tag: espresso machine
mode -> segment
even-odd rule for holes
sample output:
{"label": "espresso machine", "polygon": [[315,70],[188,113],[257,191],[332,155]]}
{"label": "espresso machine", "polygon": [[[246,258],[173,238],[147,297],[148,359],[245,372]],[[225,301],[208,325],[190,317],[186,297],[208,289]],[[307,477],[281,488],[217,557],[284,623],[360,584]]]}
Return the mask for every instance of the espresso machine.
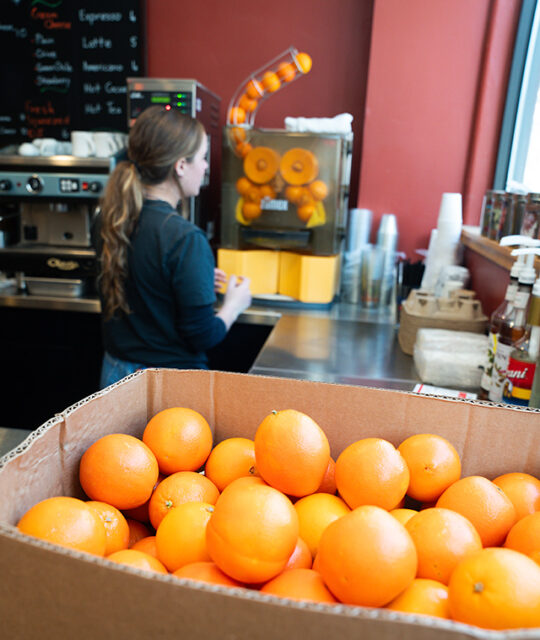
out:
{"label": "espresso machine", "polygon": [[127,98],[128,128],[132,127],[136,119],[144,109],[156,105],[175,109],[200,121],[206,130],[209,144],[208,161],[209,166],[203,181],[199,195],[188,199],[187,208],[189,221],[198,226],[204,231],[214,250],[219,242],[220,228],[220,165],[221,139],[220,114],[221,98],[196,80],[185,78],[138,78],[127,78]]}
{"label": "espresso machine", "polygon": [[81,158],[67,155],[27,157],[18,155],[9,148],[0,151],[0,212],[14,220],[14,227],[10,242],[0,248],[0,271],[15,279],[17,290],[21,296],[53,296],[59,298],[75,298],[95,294],[95,279],[98,273],[98,261],[91,243],[91,225],[109,175],[115,164],[115,158]]}

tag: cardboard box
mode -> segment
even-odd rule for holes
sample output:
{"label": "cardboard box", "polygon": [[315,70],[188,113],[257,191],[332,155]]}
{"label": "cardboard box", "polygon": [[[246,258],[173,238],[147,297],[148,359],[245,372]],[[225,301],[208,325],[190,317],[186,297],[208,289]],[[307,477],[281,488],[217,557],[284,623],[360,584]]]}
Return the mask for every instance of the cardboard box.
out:
{"label": "cardboard box", "polygon": [[293,602],[247,590],[193,583],[170,576],[153,575],[21,535],[15,526],[22,514],[39,500],[56,495],[83,497],[78,481],[78,464],[83,451],[100,436],[118,431],[141,436],[146,423],[157,411],[170,406],[189,406],[202,413],[214,429],[216,442],[232,435],[252,437],[259,423],[273,409],[296,408],[313,417],[330,437],[333,457],[355,439],[371,436],[384,437],[396,445],[407,436],[421,432],[439,433],[451,440],[462,457],[463,475],[480,474],[490,478],[508,471],[523,471],[538,475],[540,468],[540,415],[539,411],[416,395],[411,393],[207,371],[146,370],[135,374],[73,406],[37,429],[17,448],[0,460],[0,615],[2,637],[13,639],[89,639],[228,638],[256,640],[285,639],[356,639],[455,640],[466,638],[511,639],[540,638],[540,629],[499,633],[438,619],[406,615],[378,609]]}

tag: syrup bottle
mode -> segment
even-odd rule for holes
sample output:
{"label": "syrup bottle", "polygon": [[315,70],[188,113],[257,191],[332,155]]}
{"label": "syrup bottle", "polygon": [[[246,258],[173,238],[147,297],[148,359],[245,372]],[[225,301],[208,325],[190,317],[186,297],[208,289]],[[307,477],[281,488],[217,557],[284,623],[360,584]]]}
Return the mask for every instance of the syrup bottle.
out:
{"label": "syrup bottle", "polygon": [[512,255],[527,255],[526,262],[519,276],[518,283],[518,289],[515,295],[512,308],[506,320],[501,324],[497,337],[497,343],[494,360],[489,395],[489,400],[496,402],[502,402],[504,389],[508,385],[507,372],[509,358],[515,344],[524,334],[526,329],[527,312],[532,289],[537,275],[533,266],[536,249],[524,248],[512,251]]}
{"label": "syrup bottle", "polygon": [[[491,315],[488,330],[488,346],[486,359],[480,385],[479,399],[488,399],[491,385],[493,364],[497,345],[497,336],[501,327],[507,320],[512,310],[514,297],[518,287],[518,281],[519,275],[525,263],[525,255],[521,254],[517,256],[510,272],[510,278],[505,295],[504,299]],[[518,245],[527,246],[540,246],[540,241],[518,235],[506,236],[499,241],[502,246]]]}
{"label": "syrup bottle", "polygon": [[534,284],[530,301],[525,333],[515,344],[508,361],[507,374],[508,383],[503,390],[503,400],[508,403],[523,406],[529,406],[537,365],[537,361],[540,354],[540,276]]}

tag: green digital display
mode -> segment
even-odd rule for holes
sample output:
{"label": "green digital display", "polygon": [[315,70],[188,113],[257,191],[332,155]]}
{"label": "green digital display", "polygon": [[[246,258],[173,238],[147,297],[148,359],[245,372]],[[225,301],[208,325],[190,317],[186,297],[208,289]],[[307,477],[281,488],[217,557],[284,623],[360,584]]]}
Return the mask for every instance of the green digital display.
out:
{"label": "green digital display", "polygon": [[151,99],[151,103],[158,104],[167,104],[171,101],[170,100],[169,96],[151,96],[150,101]]}

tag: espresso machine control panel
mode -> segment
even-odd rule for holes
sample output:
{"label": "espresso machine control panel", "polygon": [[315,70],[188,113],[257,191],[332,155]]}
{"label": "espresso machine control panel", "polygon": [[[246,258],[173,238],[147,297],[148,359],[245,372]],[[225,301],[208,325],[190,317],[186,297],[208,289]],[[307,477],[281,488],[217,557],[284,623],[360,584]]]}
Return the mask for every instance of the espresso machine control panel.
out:
{"label": "espresso machine control panel", "polygon": [[78,158],[70,156],[58,156],[38,158],[15,156],[0,155],[0,198],[5,197],[22,198],[35,197],[49,199],[61,198],[90,199],[100,196],[103,192],[110,172],[114,166],[114,158]]}
{"label": "espresso machine control panel", "polygon": [[12,195],[16,197],[23,197],[34,196],[47,198],[67,196],[85,198],[103,193],[106,182],[106,177],[100,174],[92,175],[85,175],[84,180],[77,175],[64,174],[60,177],[54,174],[39,173],[35,172],[29,173],[9,172],[3,174],[3,178],[0,182],[0,194],[5,195]]}

